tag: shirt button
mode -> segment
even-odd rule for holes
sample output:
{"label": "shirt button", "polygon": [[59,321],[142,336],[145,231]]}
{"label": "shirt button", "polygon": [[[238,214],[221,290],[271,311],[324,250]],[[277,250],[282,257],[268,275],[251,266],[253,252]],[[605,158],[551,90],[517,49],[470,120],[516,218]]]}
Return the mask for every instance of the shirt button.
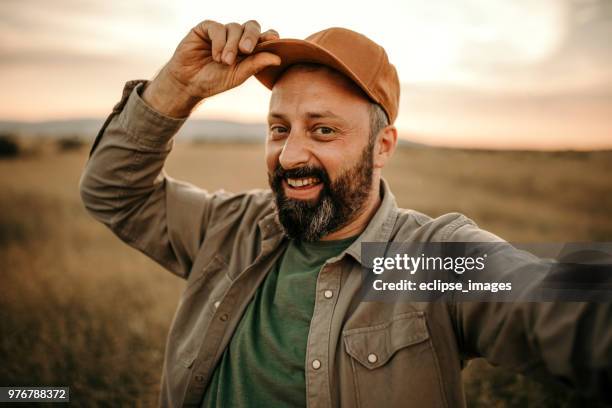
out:
{"label": "shirt button", "polygon": [[312,361],[312,365],[313,369],[318,370],[321,366],[321,361],[317,359],[316,359]]}
{"label": "shirt button", "polygon": [[220,301],[215,301],[214,304],[215,309],[219,307],[220,303]]}
{"label": "shirt button", "polygon": [[202,375],[196,375],[195,378],[196,382],[201,383],[204,381],[204,376]]}
{"label": "shirt button", "polygon": [[228,319],[228,315],[226,314],[221,315],[219,318],[221,321],[227,321]]}
{"label": "shirt button", "polygon": [[330,290],[326,290],[324,293],[324,297],[328,299],[332,298],[333,296],[333,292]]}
{"label": "shirt button", "polygon": [[367,358],[368,358],[368,361],[373,364],[377,362],[378,360],[378,358],[376,354],[372,353],[370,353]]}

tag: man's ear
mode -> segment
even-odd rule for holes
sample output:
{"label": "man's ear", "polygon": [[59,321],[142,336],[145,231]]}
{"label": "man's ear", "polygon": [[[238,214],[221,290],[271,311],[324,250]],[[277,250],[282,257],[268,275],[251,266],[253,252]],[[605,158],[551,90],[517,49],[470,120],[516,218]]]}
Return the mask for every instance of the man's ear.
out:
{"label": "man's ear", "polygon": [[395,151],[397,144],[397,129],[392,124],[380,130],[380,131],[376,137],[375,146],[374,144],[373,160],[374,168],[383,168]]}

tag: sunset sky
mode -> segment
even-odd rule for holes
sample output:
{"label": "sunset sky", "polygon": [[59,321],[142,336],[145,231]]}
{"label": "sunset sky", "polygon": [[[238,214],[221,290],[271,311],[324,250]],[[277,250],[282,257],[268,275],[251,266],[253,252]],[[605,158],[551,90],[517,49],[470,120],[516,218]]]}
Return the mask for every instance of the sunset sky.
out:
{"label": "sunset sky", "polygon": [[[341,1],[318,0],[298,2],[268,1],[134,0],[123,2],[72,0],[1,0],[0,5],[0,88],[2,92],[0,119],[34,121],[105,116],[118,99],[125,80],[151,77],[171,55],[177,43],[191,27],[204,18],[227,22],[257,19],[264,29],[275,28],[283,37],[300,38],[330,26],[343,26],[363,33],[385,47],[392,62],[397,66],[402,86],[401,107],[397,125],[403,138],[438,145],[505,148],[612,148],[612,1],[582,0],[441,0],[430,2],[413,0]],[[207,100],[193,116],[247,122],[263,122],[270,92],[253,79],[239,88]]]}

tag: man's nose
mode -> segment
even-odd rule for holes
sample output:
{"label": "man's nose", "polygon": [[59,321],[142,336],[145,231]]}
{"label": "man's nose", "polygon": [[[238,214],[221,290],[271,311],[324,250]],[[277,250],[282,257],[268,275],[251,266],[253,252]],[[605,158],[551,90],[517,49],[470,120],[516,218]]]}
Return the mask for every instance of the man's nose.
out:
{"label": "man's nose", "polygon": [[292,132],[286,139],[282,150],[279,157],[279,164],[285,169],[291,169],[301,167],[307,164],[310,158],[310,152],[307,145],[307,142],[302,135]]}

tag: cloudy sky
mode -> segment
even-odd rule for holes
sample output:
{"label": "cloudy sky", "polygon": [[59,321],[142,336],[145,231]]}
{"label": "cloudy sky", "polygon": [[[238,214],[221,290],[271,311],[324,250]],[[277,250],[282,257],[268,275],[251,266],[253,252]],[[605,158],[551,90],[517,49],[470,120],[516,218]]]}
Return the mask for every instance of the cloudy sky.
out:
{"label": "cloudy sky", "polygon": [[[0,119],[30,121],[105,116],[121,93],[122,84],[129,79],[150,78],[171,55],[176,44],[190,28],[203,18],[225,22],[257,19],[265,29],[274,27],[283,37],[300,38],[330,26],[342,26],[362,32],[385,47],[393,63],[397,66],[402,84],[401,110],[397,124],[403,138],[440,145],[512,148],[612,148],[612,0],[442,0],[427,2],[416,0],[339,1],[319,0],[304,2],[269,1],[133,0],[127,2],[92,0],[1,0],[0,5],[0,86],[3,96],[0,106]],[[254,79],[241,87],[206,101],[194,116],[260,123],[265,117],[269,92]]]}

